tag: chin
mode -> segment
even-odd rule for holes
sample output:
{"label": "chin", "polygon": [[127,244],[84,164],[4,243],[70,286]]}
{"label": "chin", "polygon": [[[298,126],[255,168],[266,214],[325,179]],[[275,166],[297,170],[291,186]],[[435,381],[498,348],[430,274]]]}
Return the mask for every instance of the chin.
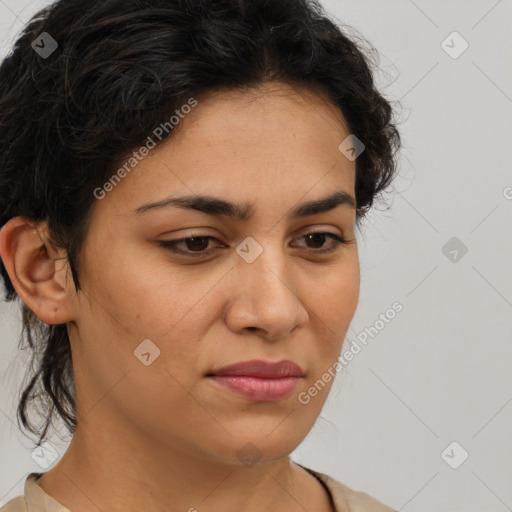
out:
{"label": "chin", "polygon": [[232,435],[227,434],[216,442],[210,437],[214,444],[205,449],[212,461],[221,462],[232,465],[244,465],[248,467],[258,464],[274,462],[290,455],[302,441],[305,436],[297,436],[297,429],[291,430],[278,426],[280,422],[274,422],[271,428],[259,428],[255,426],[251,429],[235,435],[233,429],[226,428]]}

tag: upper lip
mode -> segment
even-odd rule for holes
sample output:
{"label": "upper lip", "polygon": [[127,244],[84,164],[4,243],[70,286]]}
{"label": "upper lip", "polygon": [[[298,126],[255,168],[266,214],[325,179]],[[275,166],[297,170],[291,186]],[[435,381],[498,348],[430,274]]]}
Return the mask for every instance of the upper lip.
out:
{"label": "upper lip", "polygon": [[288,360],[282,360],[277,362],[273,362],[262,360],[250,360],[229,365],[212,371],[206,376],[247,376],[265,378],[304,377],[303,370],[295,362]]}

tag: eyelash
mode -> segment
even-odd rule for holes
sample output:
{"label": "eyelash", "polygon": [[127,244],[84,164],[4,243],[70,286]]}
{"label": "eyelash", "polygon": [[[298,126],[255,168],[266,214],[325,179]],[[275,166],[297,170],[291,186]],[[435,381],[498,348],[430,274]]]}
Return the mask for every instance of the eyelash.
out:
{"label": "eyelash", "polygon": [[[183,251],[176,248],[178,245],[192,239],[197,239],[218,240],[214,237],[210,236],[195,236],[173,240],[164,240],[158,241],[158,245],[173,252],[186,256],[197,257],[202,257],[210,255],[215,249],[200,251]],[[338,249],[342,245],[349,243],[344,237],[328,232],[310,232],[312,233],[307,233],[301,237],[299,239],[318,234],[325,235],[330,238],[336,243],[328,249],[317,250],[313,249],[312,250],[314,254],[322,254],[329,253]]]}

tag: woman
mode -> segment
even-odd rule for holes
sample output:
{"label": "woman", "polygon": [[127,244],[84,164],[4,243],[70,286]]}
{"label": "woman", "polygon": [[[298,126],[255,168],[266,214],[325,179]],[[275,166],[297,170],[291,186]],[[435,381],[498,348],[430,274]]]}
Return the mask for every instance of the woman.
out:
{"label": "woman", "polygon": [[[57,418],[74,434],[65,455],[50,470],[27,476],[24,493],[3,507],[1,512],[57,510],[274,511],[392,511],[388,506],[325,475],[294,463],[289,457],[314,425],[329,392],[345,335],[358,304],[359,264],[355,230],[377,196],[393,179],[400,139],[389,104],[374,87],[369,56],[334,24],[316,2],[303,0],[117,0],[99,1],[60,0],[33,18],[0,69],[0,159],[0,252],[7,299],[21,301],[25,337],[34,351],[36,371],[21,398],[17,414],[23,428],[39,436],[40,457],[50,463],[51,444],[43,444]],[[29,415],[35,401],[44,412],[41,423]]]}

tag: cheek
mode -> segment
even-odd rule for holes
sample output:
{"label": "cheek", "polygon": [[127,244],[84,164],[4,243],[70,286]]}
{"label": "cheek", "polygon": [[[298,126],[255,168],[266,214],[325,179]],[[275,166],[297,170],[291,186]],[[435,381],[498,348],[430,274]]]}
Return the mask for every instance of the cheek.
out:
{"label": "cheek", "polygon": [[193,279],[193,272],[181,272],[169,265],[164,266],[161,261],[150,260],[145,254],[137,254],[135,249],[128,252],[130,256],[120,255],[120,251],[114,249],[101,266],[95,263],[96,271],[90,273],[91,277],[86,285],[87,289],[87,299],[91,304],[91,309],[94,315],[97,309],[103,310],[113,323],[112,327],[122,336],[130,335],[132,341],[164,338],[180,323],[187,320],[187,315],[214,284],[214,278],[205,275],[200,279]]}
{"label": "cheek", "polygon": [[319,415],[337,376],[337,361],[343,350],[344,339],[358,305],[360,283],[358,266],[354,265],[349,272],[346,268],[344,272],[336,273],[336,277],[331,272],[331,277],[315,287],[315,291],[310,297],[309,303],[313,309],[310,312],[310,316],[313,344],[309,353],[310,369],[309,378],[305,382],[298,399],[305,418],[313,423]]}
{"label": "cheek", "polygon": [[333,336],[335,336],[347,330],[359,302],[360,282],[359,267],[356,259],[335,269],[330,269],[320,278],[315,279],[308,296],[308,305],[312,310],[313,316],[310,321],[315,321],[315,314],[319,321],[323,321],[328,332]]}
{"label": "cheek", "polygon": [[311,324],[310,328],[316,342],[313,348],[315,361],[314,368],[314,374],[318,377],[334,364],[342,350],[345,337],[358,305],[360,286],[359,268],[355,259],[354,264],[338,270],[327,273],[323,279],[317,282],[308,298],[309,317]]}

